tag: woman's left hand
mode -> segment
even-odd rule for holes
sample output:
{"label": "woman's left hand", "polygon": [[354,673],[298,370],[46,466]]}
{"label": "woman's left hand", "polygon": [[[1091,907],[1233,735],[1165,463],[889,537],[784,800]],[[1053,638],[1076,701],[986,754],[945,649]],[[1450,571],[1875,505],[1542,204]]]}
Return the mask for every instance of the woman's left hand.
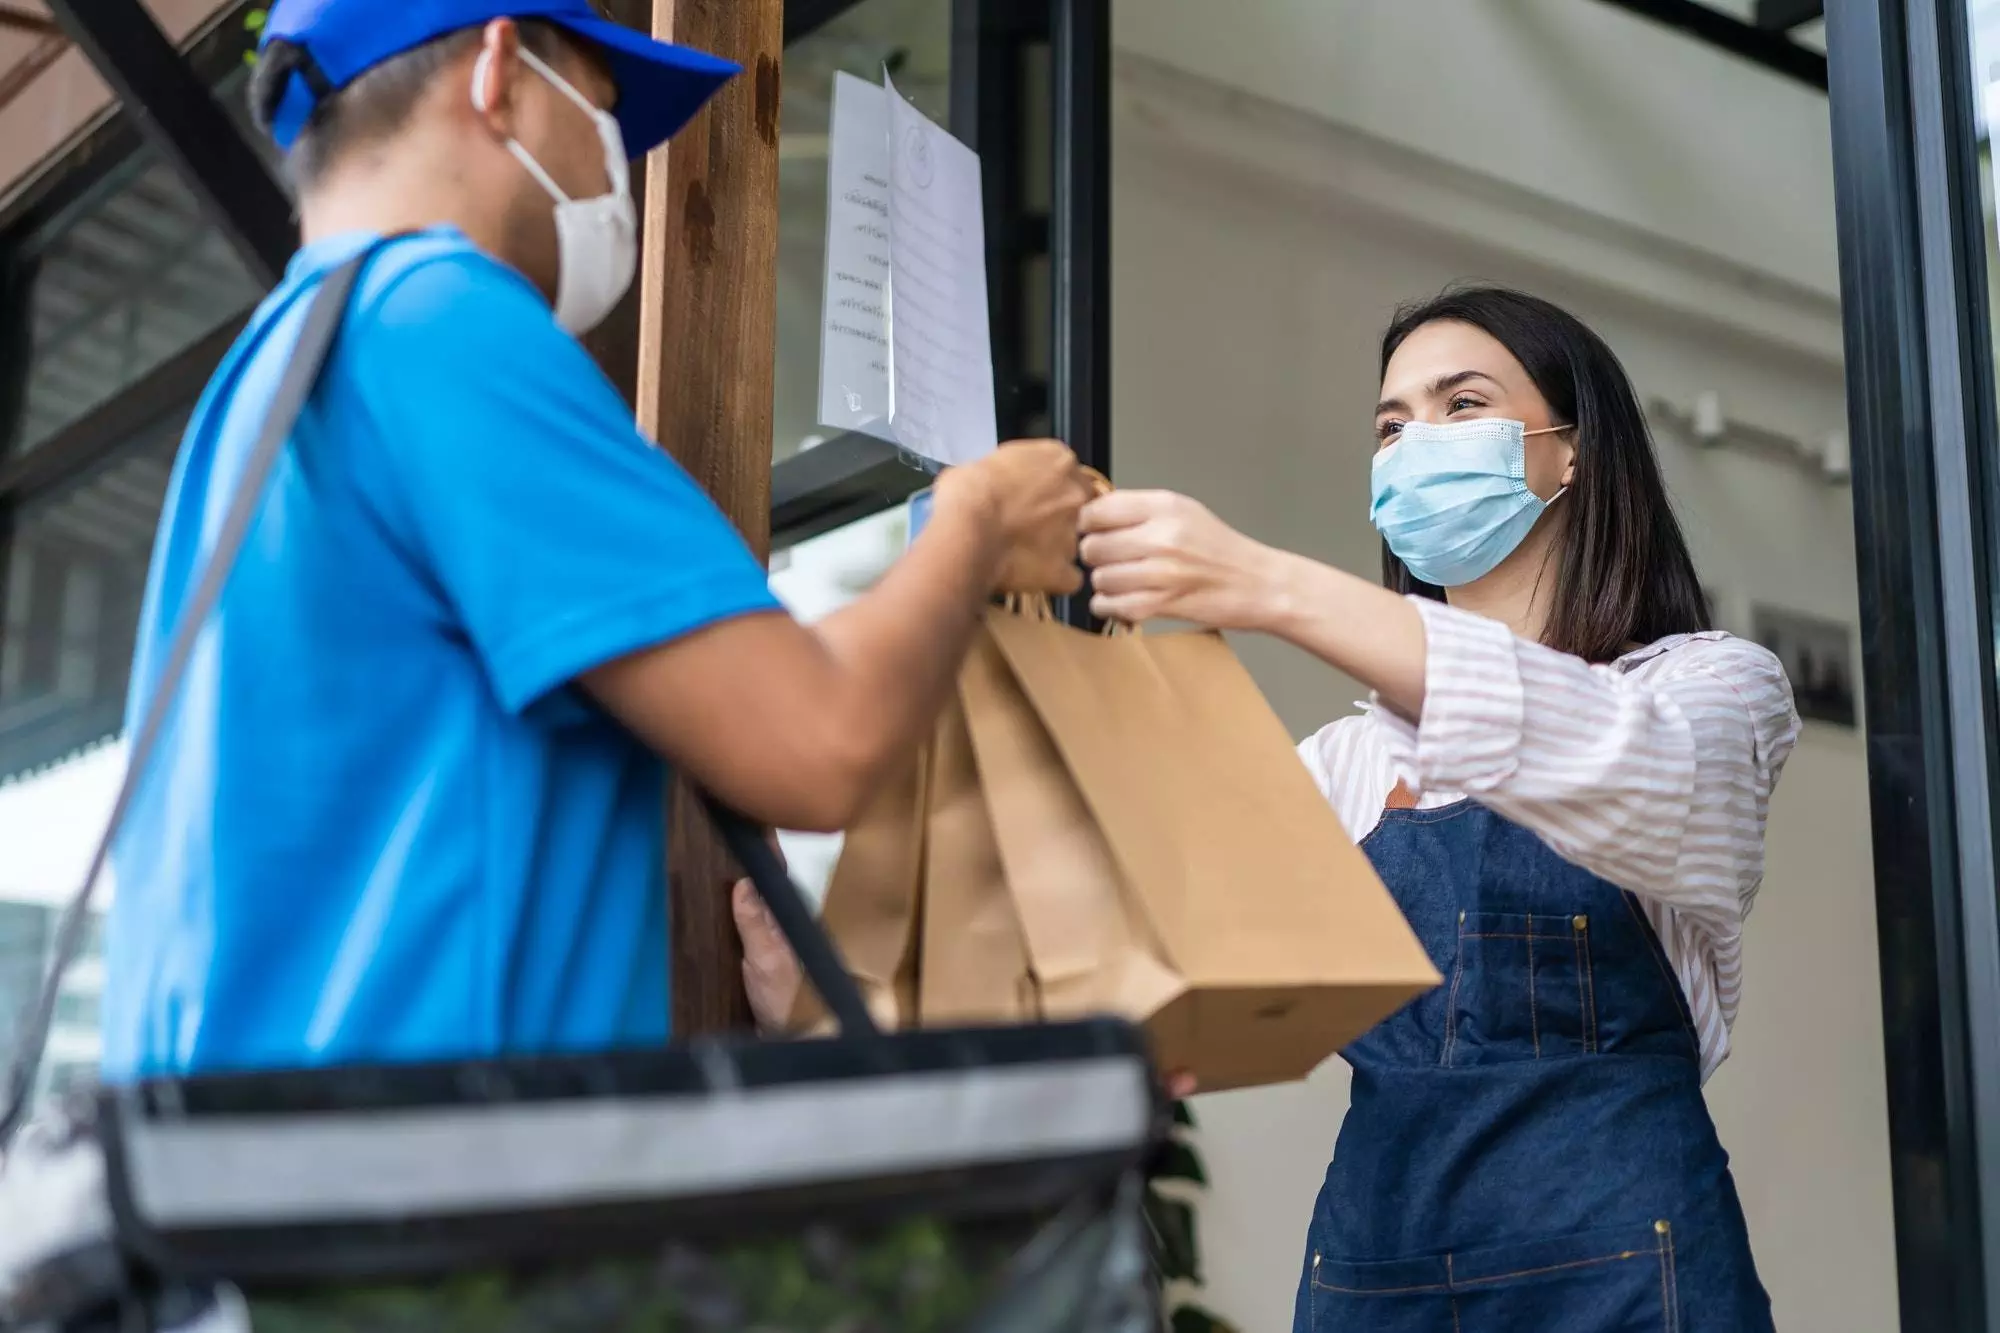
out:
{"label": "woman's left hand", "polygon": [[1277,582],[1273,569],[1277,553],[1229,527],[1201,504],[1185,496],[1165,491],[1115,491],[1091,503],[1083,512],[1081,558],[1092,572],[1092,613],[1103,619],[1135,624],[1158,618],[1171,618],[1217,629],[1258,629],[1267,621]]}

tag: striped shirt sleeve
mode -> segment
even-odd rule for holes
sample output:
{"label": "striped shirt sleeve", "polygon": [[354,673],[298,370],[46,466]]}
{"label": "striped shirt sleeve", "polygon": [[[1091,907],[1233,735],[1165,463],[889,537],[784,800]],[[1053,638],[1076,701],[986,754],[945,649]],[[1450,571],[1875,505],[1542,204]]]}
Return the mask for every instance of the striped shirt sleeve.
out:
{"label": "striped shirt sleeve", "polygon": [[1718,634],[1683,639],[1647,670],[1595,665],[1521,639],[1497,622],[1418,598],[1427,633],[1426,701],[1416,727],[1377,710],[1390,735],[1398,774],[1413,790],[1446,789],[1462,792],[1535,832],[1565,859],[1674,912],[1681,925],[1733,942],[1763,874],[1764,829],[1770,795],[1799,730],[1790,689],[1777,658],[1759,646]]}
{"label": "striped shirt sleeve", "polygon": [[1386,799],[1398,777],[1392,757],[1378,741],[1367,714],[1358,714],[1336,720],[1300,744],[1298,751],[1311,776],[1341,822],[1350,839],[1358,843],[1366,839],[1378,823]]}

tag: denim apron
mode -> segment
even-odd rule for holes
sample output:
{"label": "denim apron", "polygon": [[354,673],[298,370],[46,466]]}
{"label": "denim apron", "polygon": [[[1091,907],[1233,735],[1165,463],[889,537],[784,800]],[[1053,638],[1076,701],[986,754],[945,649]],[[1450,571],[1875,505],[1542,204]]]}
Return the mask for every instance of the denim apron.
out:
{"label": "denim apron", "polygon": [[1469,801],[1438,809],[1389,808],[1364,847],[1446,981],[1345,1051],[1353,1072],[1351,1103],[1315,1209],[1296,1306],[1294,1333],[1652,1333],[1755,1333],[1772,1328],[1769,1301],[1756,1275],[1738,1197],[1700,1087],[1700,1054],[1686,1002],[1659,941],[1631,896],[1559,857],[1534,834]]}

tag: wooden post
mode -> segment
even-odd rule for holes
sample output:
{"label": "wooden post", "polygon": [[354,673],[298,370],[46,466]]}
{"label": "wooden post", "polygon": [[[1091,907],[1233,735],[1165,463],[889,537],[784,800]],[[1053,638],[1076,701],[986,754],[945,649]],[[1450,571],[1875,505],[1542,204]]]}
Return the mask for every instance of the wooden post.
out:
{"label": "wooden post", "polygon": [[[629,404],[637,406],[637,382],[640,357],[640,309],[643,283],[635,283],[600,325],[580,340]],[[651,31],[654,0],[600,0],[600,8],[607,18],[642,31]],[[636,199],[645,200],[648,159],[631,164],[631,186]],[[645,221],[642,210],[640,235],[643,248]],[[664,153],[654,153],[651,157],[664,160]]]}
{"label": "wooden post", "polygon": [[[783,0],[653,0],[651,22],[654,35],[736,61],[744,69],[667,148],[651,156],[645,176],[636,402],[640,425],[678,459],[746,536],[761,559],[768,556],[775,343],[778,153]],[[737,871],[683,786],[674,792],[669,822],[674,1031],[682,1038],[751,1027],[728,891]]]}

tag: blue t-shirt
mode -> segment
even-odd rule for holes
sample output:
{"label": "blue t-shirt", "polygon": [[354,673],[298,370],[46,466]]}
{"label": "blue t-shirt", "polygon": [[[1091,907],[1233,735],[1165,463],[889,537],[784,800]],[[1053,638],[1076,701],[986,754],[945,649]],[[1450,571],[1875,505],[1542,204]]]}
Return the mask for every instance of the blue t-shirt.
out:
{"label": "blue t-shirt", "polygon": [[[118,846],[108,934],[104,1072],[109,1080],[186,1072],[577,1050],[660,1043],[669,1035],[663,764],[569,684],[589,668],[734,616],[778,609],[762,569],[733,528],[680,467],[638,433],[621,398],[528,282],[451,231],[392,241],[364,271],[333,356],[281,460]],[[194,413],[167,494],[138,632],[127,730],[149,701],[178,617],[207,557],[319,280],[373,239],[352,234],[304,248],[225,359]]]}

